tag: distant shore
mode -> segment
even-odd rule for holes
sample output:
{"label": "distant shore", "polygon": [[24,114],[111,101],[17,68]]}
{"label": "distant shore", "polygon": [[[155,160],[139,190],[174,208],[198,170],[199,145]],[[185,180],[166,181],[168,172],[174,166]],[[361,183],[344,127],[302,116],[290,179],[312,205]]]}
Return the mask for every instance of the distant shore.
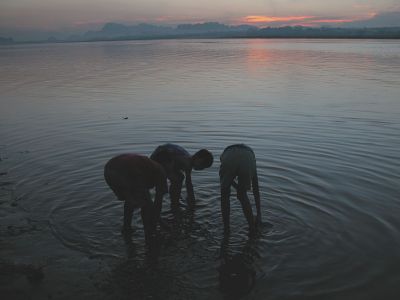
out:
{"label": "distant shore", "polygon": [[275,27],[258,28],[244,25],[238,26],[228,26],[217,23],[211,23],[182,25],[175,28],[158,27],[153,25],[145,24],[130,26],[114,23],[107,23],[99,31],[89,31],[81,35],[74,35],[62,38],[49,34],[47,38],[31,40],[15,39],[12,37],[0,37],[0,45],[6,45],[40,43],[59,43],[82,42],[115,41],[146,40],[189,39],[400,39],[400,27],[352,28],[314,27],[297,26]]}

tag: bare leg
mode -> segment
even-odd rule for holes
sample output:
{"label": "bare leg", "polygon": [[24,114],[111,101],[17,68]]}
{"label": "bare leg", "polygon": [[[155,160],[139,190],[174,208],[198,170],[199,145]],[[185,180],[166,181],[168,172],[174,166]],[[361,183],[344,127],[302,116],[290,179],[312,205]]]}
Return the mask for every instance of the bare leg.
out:
{"label": "bare leg", "polygon": [[191,176],[191,169],[185,172],[185,183],[187,194],[187,202],[189,206],[193,208],[195,204],[195,199],[193,187]]}
{"label": "bare leg", "polygon": [[149,238],[153,232],[154,213],[153,204],[151,201],[146,201],[146,203],[141,209],[141,215],[144,228],[145,236],[147,242]]}
{"label": "bare leg", "polygon": [[221,208],[223,221],[224,227],[224,232],[225,234],[229,234],[230,230],[230,187],[226,188],[222,188],[221,186]]}
{"label": "bare leg", "polygon": [[[155,232],[158,223],[160,222],[161,218],[162,202],[163,198],[163,194],[156,191],[156,193],[153,206],[153,222],[152,227],[153,225],[153,229]],[[150,201],[151,203],[151,200]]]}
{"label": "bare leg", "polygon": [[245,216],[249,226],[249,233],[252,234],[255,232],[255,225],[254,218],[252,210],[249,199],[248,198],[246,189],[242,188],[239,182],[239,187],[237,192],[237,196],[240,202]]}
{"label": "bare leg", "polygon": [[131,225],[134,208],[132,200],[129,199],[125,201],[124,206],[124,217],[123,232],[128,232],[132,231]]}

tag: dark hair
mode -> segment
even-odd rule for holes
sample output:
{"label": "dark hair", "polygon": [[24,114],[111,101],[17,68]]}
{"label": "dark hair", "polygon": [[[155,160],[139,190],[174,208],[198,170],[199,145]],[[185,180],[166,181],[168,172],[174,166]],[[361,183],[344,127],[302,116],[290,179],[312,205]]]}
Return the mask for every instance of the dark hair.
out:
{"label": "dark hair", "polygon": [[204,161],[204,168],[207,168],[211,166],[213,162],[213,156],[210,151],[209,151],[206,149],[202,149],[198,151],[192,156],[192,159],[202,159],[200,160]]}

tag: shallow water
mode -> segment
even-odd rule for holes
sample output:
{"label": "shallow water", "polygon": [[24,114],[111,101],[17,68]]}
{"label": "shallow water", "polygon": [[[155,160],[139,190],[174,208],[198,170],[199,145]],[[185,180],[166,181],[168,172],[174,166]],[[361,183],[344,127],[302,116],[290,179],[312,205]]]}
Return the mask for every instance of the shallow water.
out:
{"label": "shallow water", "polygon": [[[111,265],[110,282],[118,281],[121,295],[149,295],[167,298],[223,298],[227,291],[220,288],[218,268],[224,263],[220,257],[240,256],[255,273],[255,283],[247,293],[249,299],[315,298],[334,299],[372,299],[399,295],[400,267],[400,59],[400,42],[389,40],[182,40],[0,46],[0,154],[4,185],[12,183],[16,202],[35,219],[47,220],[54,236],[67,247],[81,252],[90,257],[115,257],[121,264]],[[214,153],[216,163],[209,169],[192,173],[197,202],[194,212],[187,208],[183,199],[181,213],[175,216],[169,209],[169,199],[165,197],[162,217],[166,226],[161,228],[156,265],[149,263],[139,213],[134,214],[135,231],[129,244],[120,235],[123,208],[103,181],[103,166],[110,157],[123,152],[134,152],[149,155],[156,146],[167,141],[180,144],[193,153],[204,146]],[[228,241],[223,240],[220,215],[218,170],[220,154],[227,145],[239,142],[249,144],[256,153],[261,190],[264,227],[256,239],[248,241],[246,223],[236,197],[231,198],[231,235]],[[131,284],[141,280],[141,287]]]}

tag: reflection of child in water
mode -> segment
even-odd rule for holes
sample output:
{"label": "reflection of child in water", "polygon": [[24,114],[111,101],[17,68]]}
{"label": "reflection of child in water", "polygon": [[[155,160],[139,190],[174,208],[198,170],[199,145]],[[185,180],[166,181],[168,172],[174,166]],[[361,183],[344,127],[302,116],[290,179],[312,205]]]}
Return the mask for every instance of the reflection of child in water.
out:
{"label": "reflection of child in water", "polygon": [[[163,196],[167,191],[167,184],[165,172],[160,164],[144,156],[136,154],[123,154],[113,158],[106,163],[104,170],[104,176],[107,183],[119,200],[125,201],[124,206],[124,217],[123,232],[131,232],[131,222],[134,209],[141,209],[141,215],[146,235],[154,230],[160,217]],[[149,191],[149,190],[155,187],[155,199],[153,204]]]}
{"label": "reflection of child in water", "polygon": [[224,261],[218,269],[219,275],[220,287],[225,293],[237,296],[241,296],[247,293],[251,290],[255,283],[255,278],[256,272],[252,268],[250,264],[245,261],[244,257],[240,254],[237,254],[229,258],[225,258]]}
{"label": "reflection of child in water", "polygon": [[230,297],[227,299],[237,298],[246,294],[254,287],[256,279],[256,272],[254,268],[255,253],[254,249],[256,240],[252,238],[247,241],[240,253],[232,254],[229,248],[229,236],[225,235],[221,243],[220,254],[221,264],[217,269],[219,273],[219,277],[220,289]]}

